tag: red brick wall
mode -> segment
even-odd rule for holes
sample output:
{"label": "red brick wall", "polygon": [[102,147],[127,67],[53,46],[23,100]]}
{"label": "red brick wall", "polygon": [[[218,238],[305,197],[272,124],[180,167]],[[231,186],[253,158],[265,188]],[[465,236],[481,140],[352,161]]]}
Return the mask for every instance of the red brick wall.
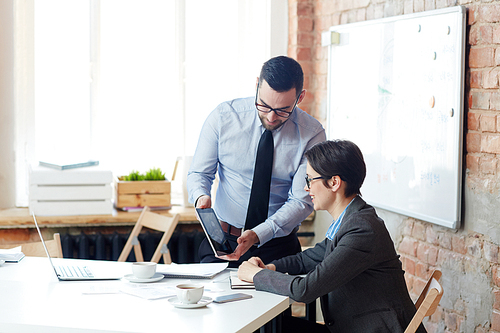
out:
{"label": "red brick wall", "polygon": [[[327,50],[321,46],[321,33],[328,30],[330,26],[436,9],[463,4],[468,9],[467,39],[466,90],[463,94],[466,98],[465,161],[465,185],[471,194],[480,198],[484,194],[498,195],[500,186],[498,181],[500,145],[500,92],[499,88],[500,58],[500,1],[494,0],[473,1],[467,0],[289,0],[289,55],[295,58],[303,65],[306,77],[306,87],[310,96],[300,105],[303,109],[325,123],[326,118]],[[424,321],[428,332],[500,332],[500,267],[498,258],[499,246],[490,236],[475,232],[466,226],[475,221],[463,221],[464,227],[457,231],[409,218],[403,217],[400,233],[394,240],[402,261],[408,286],[413,299],[417,297],[433,270],[437,268],[442,270],[445,293],[438,309],[431,318]],[[472,203],[464,201],[465,210]]]}
{"label": "red brick wall", "polygon": [[500,153],[500,119],[498,115],[500,108],[499,79],[500,52],[496,52],[500,42],[500,3],[488,3],[471,5],[469,9],[468,24],[470,25],[469,42],[470,48],[469,55],[469,82],[468,103],[466,148],[467,152],[466,165],[469,172],[468,182],[470,186],[479,187],[483,191],[497,191],[496,177],[498,168],[498,159],[496,154]]}
{"label": "red brick wall", "polygon": [[309,1],[303,1],[289,0],[289,32],[288,55],[300,62],[304,72],[304,88],[308,92],[300,105],[302,109],[310,113],[313,108],[315,98],[311,92],[313,88],[313,76],[315,73],[313,69],[313,60],[312,56],[314,49],[315,40],[314,21],[314,10],[313,3]]}

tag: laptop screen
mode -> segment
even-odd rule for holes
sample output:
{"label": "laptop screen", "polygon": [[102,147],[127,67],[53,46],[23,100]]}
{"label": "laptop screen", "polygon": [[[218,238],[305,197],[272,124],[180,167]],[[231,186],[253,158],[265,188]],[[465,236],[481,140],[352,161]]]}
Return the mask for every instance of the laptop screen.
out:
{"label": "laptop screen", "polygon": [[52,267],[53,268],[56,275],[56,276],[58,275],[56,270],[54,266],[48,250],[47,248],[41,232],[38,224],[34,213],[32,213],[32,214],[34,221],[36,227],[42,243],[44,249],[46,253]]}

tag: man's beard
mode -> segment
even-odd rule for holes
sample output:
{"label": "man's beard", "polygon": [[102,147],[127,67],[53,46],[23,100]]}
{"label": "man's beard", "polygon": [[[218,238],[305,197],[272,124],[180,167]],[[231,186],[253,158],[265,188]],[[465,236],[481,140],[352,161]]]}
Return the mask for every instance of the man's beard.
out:
{"label": "man's beard", "polygon": [[272,125],[267,124],[265,115],[263,112],[262,115],[259,111],[259,118],[264,128],[271,131],[275,130],[282,126],[288,119],[285,119],[278,124],[270,126]]}

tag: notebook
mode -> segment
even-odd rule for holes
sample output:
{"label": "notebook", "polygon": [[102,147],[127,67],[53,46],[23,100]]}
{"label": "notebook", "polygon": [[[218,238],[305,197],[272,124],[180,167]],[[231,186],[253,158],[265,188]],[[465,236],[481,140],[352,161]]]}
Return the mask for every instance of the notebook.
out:
{"label": "notebook", "polygon": [[231,289],[255,289],[255,285],[251,282],[243,281],[238,278],[237,271],[231,271],[230,274],[230,283]]}
{"label": "notebook", "polygon": [[2,260],[6,262],[17,263],[25,257],[25,255],[21,250],[21,246],[20,246],[10,249],[0,249],[0,260]]}
{"label": "notebook", "polygon": [[58,266],[54,265],[51,258],[47,248],[38,224],[34,212],[32,215],[39,235],[43,246],[48,258],[51,265],[58,279],[62,281],[70,281],[93,280],[108,280],[121,279],[123,276],[123,274],[118,275],[118,273],[114,272],[103,272],[96,268],[94,268],[89,265],[62,265]]}

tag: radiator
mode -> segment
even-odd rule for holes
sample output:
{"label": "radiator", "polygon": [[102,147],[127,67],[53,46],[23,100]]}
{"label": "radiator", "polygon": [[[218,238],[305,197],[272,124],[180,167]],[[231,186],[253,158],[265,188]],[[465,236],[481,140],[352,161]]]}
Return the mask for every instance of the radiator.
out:
{"label": "radiator", "polygon": [[[123,234],[116,232],[109,234],[102,234],[98,232],[94,234],[86,234],[82,232],[78,235],[62,234],[61,239],[64,258],[107,260],[116,261],[118,258],[130,234]],[[204,233],[200,231],[195,230],[190,232],[175,231],[167,245],[173,262],[178,264],[199,262],[198,249],[201,242],[205,237]],[[163,233],[148,231],[139,234],[139,240],[145,261],[149,261],[152,257]],[[126,261],[135,261],[135,255],[133,249]],[[159,263],[163,263],[162,258]]]}

